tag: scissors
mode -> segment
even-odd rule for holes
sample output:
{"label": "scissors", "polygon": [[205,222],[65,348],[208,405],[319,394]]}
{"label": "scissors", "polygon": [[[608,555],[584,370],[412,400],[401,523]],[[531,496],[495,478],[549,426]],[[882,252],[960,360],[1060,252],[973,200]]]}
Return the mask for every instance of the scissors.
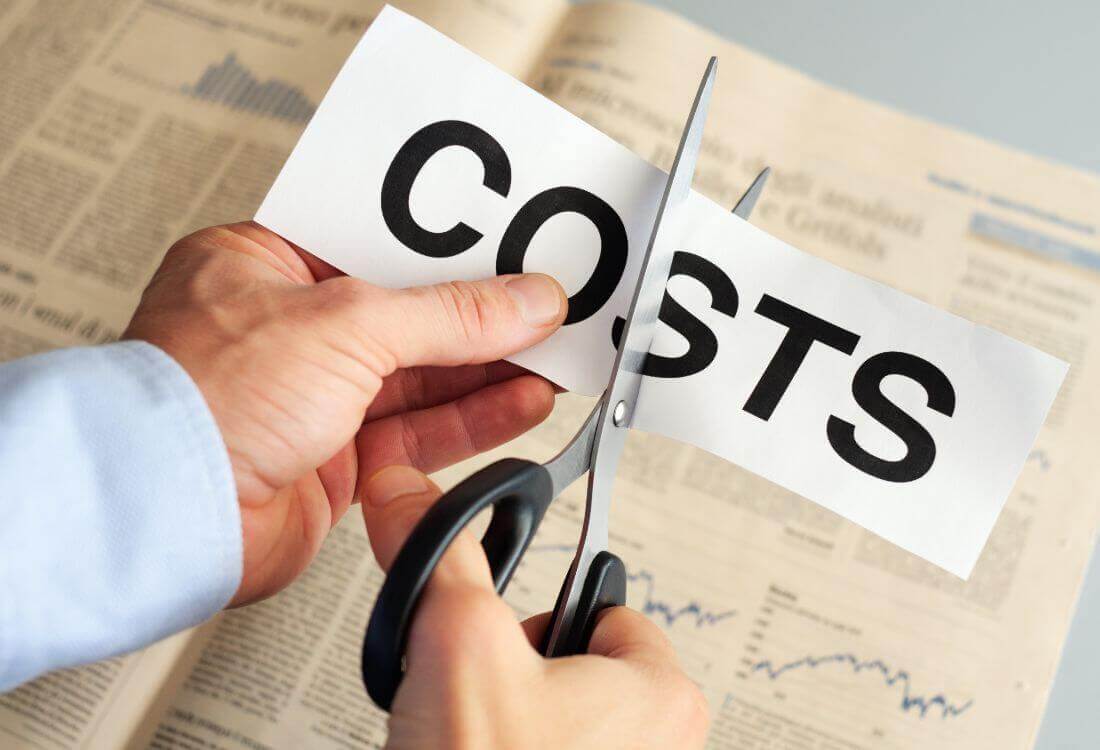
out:
{"label": "scissors", "polygon": [[[589,475],[586,511],[577,551],[557,599],[541,649],[547,657],[585,653],[601,609],[626,603],[626,570],[622,560],[607,549],[612,484],[629,429],[642,380],[643,365],[653,339],[673,255],[663,251],[662,221],[689,197],[716,70],[717,58],[711,58],[693,103],[655,219],[607,388],[577,434],[557,456],[543,464],[515,458],[503,459],[475,473],[440,498],[420,520],[397,555],[379,593],[366,631],[362,656],[362,675],[368,693],[377,706],[388,711],[403,676],[404,653],[408,634],[422,590],[451,542],[483,510],[492,506],[492,516],[481,542],[489,563],[496,591],[502,594],[554,498],[587,471]],[[765,168],[734,209],[734,213],[747,220],[769,173]]]}

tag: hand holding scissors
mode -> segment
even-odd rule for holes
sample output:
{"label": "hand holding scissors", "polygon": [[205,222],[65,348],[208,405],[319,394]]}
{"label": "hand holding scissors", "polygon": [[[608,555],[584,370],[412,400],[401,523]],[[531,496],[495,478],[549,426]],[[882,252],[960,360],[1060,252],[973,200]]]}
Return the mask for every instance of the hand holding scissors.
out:
{"label": "hand holding scissors", "polygon": [[[492,516],[482,542],[497,593],[502,593],[535,534],[551,501],[587,471],[589,476],[586,512],[577,552],[562,587],[548,625],[542,651],[547,657],[584,653],[601,609],[626,603],[626,570],[621,560],[608,550],[608,519],[613,481],[639,392],[645,358],[650,349],[664,296],[672,253],[662,234],[662,220],[689,196],[716,67],[713,57],[700,84],[659,206],[607,388],[575,437],[556,457],[542,465],[522,459],[499,460],[460,483],[433,505],[418,523],[395,558],[375,604],[364,641],[361,670],[369,694],[377,705],[388,711],[402,679],[405,648],[419,599],[437,564],[456,537],[481,511],[492,506]],[[739,203],[734,212],[746,219],[768,174],[763,172]]]}

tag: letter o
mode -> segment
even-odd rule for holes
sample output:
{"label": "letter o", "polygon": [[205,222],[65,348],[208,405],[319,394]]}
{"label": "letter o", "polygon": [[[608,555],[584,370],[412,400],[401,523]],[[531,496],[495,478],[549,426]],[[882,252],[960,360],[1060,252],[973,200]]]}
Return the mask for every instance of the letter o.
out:
{"label": "letter o", "polygon": [[628,239],[624,224],[614,209],[596,195],[577,187],[561,186],[546,190],[534,196],[521,207],[503,234],[497,258],[496,274],[522,273],[525,256],[533,237],[546,221],[558,214],[568,212],[577,213],[589,219],[597,228],[601,241],[600,255],[592,275],[579,291],[569,298],[569,309],[564,325],[580,322],[595,314],[612,295],[624,272],[628,253]]}

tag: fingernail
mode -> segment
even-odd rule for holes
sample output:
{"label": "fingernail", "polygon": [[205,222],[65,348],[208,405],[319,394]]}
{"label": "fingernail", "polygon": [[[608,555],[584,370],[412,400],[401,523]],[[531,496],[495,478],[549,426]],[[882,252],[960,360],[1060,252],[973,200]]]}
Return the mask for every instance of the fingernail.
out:
{"label": "fingernail", "polygon": [[530,326],[540,327],[556,321],[560,314],[562,303],[562,297],[558,286],[551,278],[541,274],[528,274],[518,276],[507,281],[505,286],[519,308],[522,319]]}
{"label": "fingernail", "polygon": [[365,489],[366,500],[373,506],[382,507],[403,496],[423,493],[429,490],[430,486],[427,479],[421,472],[410,466],[394,465],[380,470],[368,479]]}

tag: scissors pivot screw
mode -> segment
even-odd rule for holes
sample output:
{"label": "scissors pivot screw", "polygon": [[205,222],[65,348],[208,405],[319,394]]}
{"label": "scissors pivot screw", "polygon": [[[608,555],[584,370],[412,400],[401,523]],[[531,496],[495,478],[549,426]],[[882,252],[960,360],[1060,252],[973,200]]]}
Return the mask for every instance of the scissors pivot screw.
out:
{"label": "scissors pivot screw", "polygon": [[626,421],[627,413],[627,406],[625,402],[621,400],[615,405],[612,416],[614,425],[617,427],[622,427]]}

